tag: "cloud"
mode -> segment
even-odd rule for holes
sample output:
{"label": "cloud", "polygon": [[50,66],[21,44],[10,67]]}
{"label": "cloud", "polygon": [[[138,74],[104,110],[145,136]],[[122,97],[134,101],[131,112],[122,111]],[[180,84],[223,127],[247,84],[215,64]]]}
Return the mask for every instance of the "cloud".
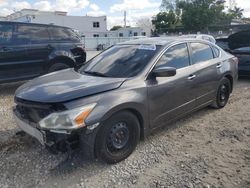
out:
{"label": "cloud", "polygon": [[65,11],[70,13],[74,12],[79,11],[85,8],[90,4],[89,0],[53,0],[55,1],[44,0],[38,1],[32,5],[27,1],[22,1],[4,0],[0,0],[0,16],[5,16],[14,12],[14,11],[18,11],[25,8],[32,8],[41,10],[46,11]]}
{"label": "cloud", "polygon": [[99,11],[100,9],[100,7],[98,5],[94,4],[90,4],[90,8],[94,11]]}
{"label": "cloud", "polygon": [[90,4],[89,6],[91,10],[92,11],[87,12],[87,15],[90,16],[97,16],[95,17],[99,16],[103,16],[106,15],[106,12],[102,11],[98,5],[94,4]]}
{"label": "cloud", "polygon": [[37,2],[34,4],[34,8],[37,9],[38,9],[42,11],[48,11],[52,9],[52,6],[50,2],[48,1],[41,1]]}
{"label": "cloud", "polygon": [[114,5],[110,7],[110,11],[111,13],[118,12],[126,10],[142,10],[148,8],[155,8],[160,6],[160,3],[156,2],[158,3],[153,2],[149,0],[142,0],[138,1],[134,0],[123,0],[123,2],[122,3],[114,4]]}
{"label": "cloud", "polygon": [[30,2],[29,4],[27,1],[22,1],[20,2],[15,2],[11,3],[11,7],[12,7],[17,10],[23,9],[26,8],[31,8]]}

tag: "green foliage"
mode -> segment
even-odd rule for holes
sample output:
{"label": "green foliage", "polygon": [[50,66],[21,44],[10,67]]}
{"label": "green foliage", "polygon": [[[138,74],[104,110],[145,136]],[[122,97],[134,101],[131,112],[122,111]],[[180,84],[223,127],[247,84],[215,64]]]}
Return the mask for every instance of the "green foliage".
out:
{"label": "green foliage", "polygon": [[117,26],[113,26],[110,30],[111,31],[115,31],[123,27],[118,25]]}
{"label": "green foliage", "polygon": [[229,11],[228,11],[232,18],[239,19],[241,19],[243,16],[243,11],[245,10],[238,7],[234,7],[234,9],[229,9]]}
{"label": "green foliage", "polygon": [[223,12],[224,8],[224,1],[212,0],[194,0],[190,2],[182,1],[181,1],[178,6],[182,9],[182,23],[185,29],[189,31],[195,31],[208,30],[208,27],[212,25],[223,24],[228,24],[231,22],[231,18],[227,14]]}
{"label": "green foliage", "polygon": [[225,1],[223,0],[162,0],[161,9],[162,12],[158,13],[156,17],[152,22],[155,26],[157,32],[168,29],[172,29],[180,26],[186,31],[201,31],[208,30],[208,27],[229,26],[233,18],[241,18],[243,10],[236,7],[232,10],[229,10],[229,14],[224,11],[224,7]]}
{"label": "green foliage", "polygon": [[170,12],[161,12],[156,15],[155,19],[152,20],[153,25],[155,26],[156,32],[161,33],[165,32],[168,29],[175,29],[178,24],[179,20],[178,16],[177,16],[173,10],[168,11]]}

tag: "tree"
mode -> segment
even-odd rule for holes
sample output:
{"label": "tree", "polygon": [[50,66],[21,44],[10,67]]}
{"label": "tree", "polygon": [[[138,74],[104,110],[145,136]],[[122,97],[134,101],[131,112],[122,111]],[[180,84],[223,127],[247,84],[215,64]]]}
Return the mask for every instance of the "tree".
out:
{"label": "tree", "polygon": [[230,14],[232,18],[237,19],[241,19],[243,16],[243,11],[245,10],[235,6],[234,9],[229,9],[228,13]]}
{"label": "tree", "polygon": [[176,14],[175,14],[173,10],[168,11],[170,12],[162,12],[158,13],[154,19],[153,18],[152,22],[155,27],[155,29],[157,33],[163,33],[167,32],[170,29],[175,29],[177,24],[178,24],[178,18]]}
{"label": "tree", "polygon": [[184,27],[187,31],[200,31],[204,30],[208,31],[208,27],[212,25],[214,25],[229,24],[231,21],[230,16],[223,12],[224,8],[224,5],[225,1],[221,0],[192,0],[190,1],[180,1],[177,6],[182,10],[182,13],[181,20]]}
{"label": "tree", "polygon": [[123,27],[119,25],[116,26],[114,26],[109,30],[111,31],[115,31]]}

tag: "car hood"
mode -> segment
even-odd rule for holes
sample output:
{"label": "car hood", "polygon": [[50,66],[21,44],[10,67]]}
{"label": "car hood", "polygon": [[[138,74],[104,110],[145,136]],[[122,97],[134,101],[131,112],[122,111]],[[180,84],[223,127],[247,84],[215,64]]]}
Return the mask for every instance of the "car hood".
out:
{"label": "car hood", "polygon": [[93,76],[83,75],[71,69],[64,70],[48,74],[37,78],[33,80],[26,83],[17,89],[15,96],[19,99],[36,102],[45,103],[55,103],[64,102],[87,96],[115,89],[120,87],[125,80],[125,78],[110,78]]}

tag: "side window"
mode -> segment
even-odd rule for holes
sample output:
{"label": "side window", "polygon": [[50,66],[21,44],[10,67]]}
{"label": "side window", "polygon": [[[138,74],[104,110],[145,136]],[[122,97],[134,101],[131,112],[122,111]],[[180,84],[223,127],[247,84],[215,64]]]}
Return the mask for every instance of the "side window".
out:
{"label": "side window", "polygon": [[64,41],[78,41],[80,40],[78,35],[72,30],[67,28],[55,27],[50,27],[49,30],[50,36],[51,34],[51,39],[54,41],[59,41],[57,42]]}
{"label": "side window", "polygon": [[189,66],[189,55],[188,51],[187,44],[183,43],[184,44],[179,44],[172,47],[167,50],[158,62],[156,66],[156,67],[161,65],[165,65],[171,67],[173,67],[177,69],[183,68]]}
{"label": "side window", "polygon": [[13,26],[8,24],[0,24],[0,44],[7,44],[11,43],[12,39],[13,31]]}
{"label": "side window", "polygon": [[214,58],[218,58],[220,54],[220,50],[217,48],[213,46],[212,45],[212,49],[214,54]]}
{"label": "side window", "polygon": [[40,26],[26,25],[18,25],[17,30],[17,31],[15,34],[15,39],[17,43],[23,43],[21,44],[30,43],[41,43],[48,42],[49,40],[49,35],[47,29],[47,27]]}
{"label": "side window", "polygon": [[202,43],[191,43],[190,45],[192,49],[192,60],[193,64],[195,64],[209,60],[214,58],[213,55],[212,48],[211,50],[210,46]]}

